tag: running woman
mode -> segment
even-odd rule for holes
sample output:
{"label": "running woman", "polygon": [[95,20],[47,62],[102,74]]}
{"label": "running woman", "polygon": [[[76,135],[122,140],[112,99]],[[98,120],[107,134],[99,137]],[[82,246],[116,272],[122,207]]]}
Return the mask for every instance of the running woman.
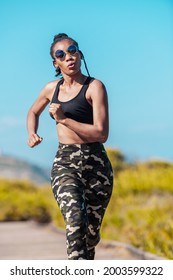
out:
{"label": "running woman", "polygon": [[[49,112],[51,116],[55,121],[59,143],[57,152],[52,166],[51,175],[51,182],[53,193],[63,216],[66,226],[66,234],[67,254],[69,260],[90,260],[94,259],[96,246],[100,240],[100,229],[105,212],[111,196],[113,184],[113,174],[111,164],[107,156],[103,143],[107,140],[109,128],[108,111],[108,101],[106,89],[102,82],[90,76],[88,70],[84,56],[75,40],[63,33],[60,33],[54,37],[50,52],[56,72],[56,76],[61,75],[61,78],[47,83],[41,91],[38,97],[30,109],[27,116],[28,144],[31,148],[41,143],[43,139],[37,134],[39,120],[39,116],[49,103]],[[84,75],[81,70],[81,62],[83,59],[88,75]]]}

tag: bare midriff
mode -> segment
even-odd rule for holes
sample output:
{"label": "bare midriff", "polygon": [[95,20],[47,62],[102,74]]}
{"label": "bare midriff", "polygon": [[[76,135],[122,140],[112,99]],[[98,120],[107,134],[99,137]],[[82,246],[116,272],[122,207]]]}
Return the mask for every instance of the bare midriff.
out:
{"label": "bare midriff", "polygon": [[86,141],[85,141],[80,137],[73,131],[65,126],[59,123],[58,125],[57,123],[57,131],[59,142],[63,144],[79,144],[86,143]]}

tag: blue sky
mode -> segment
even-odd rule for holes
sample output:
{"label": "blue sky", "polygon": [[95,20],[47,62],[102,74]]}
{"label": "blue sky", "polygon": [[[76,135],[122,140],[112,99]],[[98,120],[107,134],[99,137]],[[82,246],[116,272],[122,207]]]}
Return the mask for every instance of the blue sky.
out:
{"label": "blue sky", "polygon": [[128,159],[145,160],[152,158],[159,158],[173,161],[173,151],[172,147],[173,139],[173,0],[129,0],[101,1],[97,0],[79,1],[40,0],[20,1],[5,0],[0,2],[0,75],[1,79],[0,88],[0,150],[5,154],[12,155],[46,167],[50,167],[58,146],[55,126],[46,109],[40,119],[39,133],[44,139],[41,145],[33,149],[27,148],[26,116],[29,108],[36,98],[44,85],[55,78],[49,50],[54,35],[60,32],[64,32],[75,39],[78,43],[85,56],[91,75],[103,81],[108,91],[110,118],[110,134],[105,146],[120,149]]}

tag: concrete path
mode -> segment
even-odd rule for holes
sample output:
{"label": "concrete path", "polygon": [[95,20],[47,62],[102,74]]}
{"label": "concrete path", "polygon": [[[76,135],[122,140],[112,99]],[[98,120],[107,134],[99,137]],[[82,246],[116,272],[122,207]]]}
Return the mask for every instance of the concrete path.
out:
{"label": "concrete path", "polygon": [[[65,232],[62,230],[56,228],[50,224],[48,225],[40,225],[32,221],[26,222],[0,222],[0,259],[3,260],[46,260],[67,260],[65,238]],[[96,254],[96,259],[99,260],[138,260],[149,259],[147,260],[158,259],[162,259],[150,253],[144,252],[133,247],[122,243],[111,241],[101,241],[97,247]]]}

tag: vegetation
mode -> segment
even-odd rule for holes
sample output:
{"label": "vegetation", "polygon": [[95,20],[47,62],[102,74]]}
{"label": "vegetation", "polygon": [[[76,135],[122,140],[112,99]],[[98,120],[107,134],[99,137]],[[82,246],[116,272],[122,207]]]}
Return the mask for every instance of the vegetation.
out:
{"label": "vegetation", "polygon": [[[141,249],[169,259],[173,259],[173,191],[173,164],[160,161],[147,161],[149,162],[131,164],[127,163],[123,154],[117,150],[108,149],[108,154],[113,166],[114,173],[114,188],[111,200],[105,215],[101,233],[103,238],[116,240],[131,244]],[[59,209],[53,196],[50,185],[39,188],[28,182],[4,180],[0,179],[0,221],[12,221],[33,219],[42,223],[52,222],[58,226],[64,227],[64,222]]]}

